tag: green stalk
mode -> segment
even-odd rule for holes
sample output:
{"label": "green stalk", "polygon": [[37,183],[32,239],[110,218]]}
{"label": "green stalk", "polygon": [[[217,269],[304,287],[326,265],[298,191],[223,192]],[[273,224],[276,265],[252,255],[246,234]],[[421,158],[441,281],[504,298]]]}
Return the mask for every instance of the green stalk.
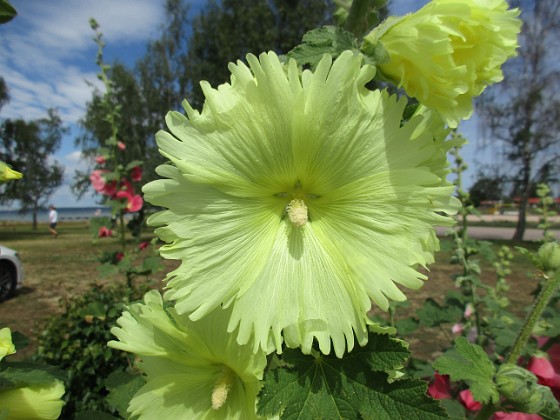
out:
{"label": "green stalk", "polygon": [[371,0],[354,0],[350,9],[348,17],[345,24],[345,29],[353,33],[358,39],[362,39],[368,28],[367,17],[371,9]]}
{"label": "green stalk", "polygon": [[516,363],[529,339],[536,324],[553,295],[560,282],[560,269],[555,272],[552,272],[550,276],[545,275],[546,280],[544,285],[532,306],[530,313],[527,316],[510,353],[507,358],[506,363],[516,364]]}

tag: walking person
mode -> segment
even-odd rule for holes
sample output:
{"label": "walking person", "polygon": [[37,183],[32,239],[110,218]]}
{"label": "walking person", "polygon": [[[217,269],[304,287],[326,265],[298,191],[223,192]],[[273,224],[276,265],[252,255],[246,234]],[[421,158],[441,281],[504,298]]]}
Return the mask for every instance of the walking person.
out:
{"label": "walking person", "polygon": [[50,205],[49,208],[49,230],[51,234],[52,237],[55,238],[58,236],[58,232],[56,231],[56,227],[58,219],[58,214],[54,205]]}

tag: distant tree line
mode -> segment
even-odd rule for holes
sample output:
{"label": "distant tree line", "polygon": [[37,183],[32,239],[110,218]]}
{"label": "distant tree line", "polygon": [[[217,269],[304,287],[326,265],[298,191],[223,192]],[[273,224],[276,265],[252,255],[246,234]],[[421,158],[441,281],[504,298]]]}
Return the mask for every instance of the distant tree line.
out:
{"label": "distant tree line", "polygon": [[529,198],[535,196],[536,185],[542,182],[550,184],[557,183],[560,170],[560,80],[560,66],[557,59],[557,52],[560,48],[560,2],[556,0],[513,0],[511,6],[520,8],[523,25],[518,56],[504,66],[505,82],[492,86],[480,103],[479,112],[488,131],[488,145],[498,152],[497,157],[501,157],[501,163],[496,162],[491,169],[493,175],[484,174],[479,180],[477,187],[485,186],[486,190],[491,190],[497,180],[503,191],[507,191],[510,197],[519,197],[519,216],[513,240],[522,240],[526,226],[526,216]]}

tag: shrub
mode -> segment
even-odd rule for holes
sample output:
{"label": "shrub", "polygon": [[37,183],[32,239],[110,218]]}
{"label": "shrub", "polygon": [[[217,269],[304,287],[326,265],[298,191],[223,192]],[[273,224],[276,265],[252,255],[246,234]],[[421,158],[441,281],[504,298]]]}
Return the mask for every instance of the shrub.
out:
{"label": "shrub", "polygon": [[139,300],[150,287],[145,284],[129,288],[119,282],[108,285],[94,284],[91,289],[83,295],[64,301],[65,311],[61,314],[50,318],[43,332],[38,338],[39,344],[35,360],[58,366],[66,372],[66,393],[64,397],[66,404],[60,418],[74,418],[75,414],[86,411],[104,412],[113,414],[114,410],[106,402],[107,391],[105,385],[106,378],[113,372],[126,370],[131,364],[128,354],[107,347],[107,342],[113,338],[110,331],[125,306],[134,301]]}

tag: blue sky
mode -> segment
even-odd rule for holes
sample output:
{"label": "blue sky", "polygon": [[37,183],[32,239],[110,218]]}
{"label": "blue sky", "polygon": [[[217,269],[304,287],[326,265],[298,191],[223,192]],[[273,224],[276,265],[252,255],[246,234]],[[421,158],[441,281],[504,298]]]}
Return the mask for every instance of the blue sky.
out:
{"label": "blue sky", "polygon": [[[104,59],[108,64],[116,59],[130,66],[144,53],[146,42],[157,37],[164,18],[164,0],[48,0],[12,0],[11,4],[17,9],[18,15],[14,20],[0,27],[0,74],[5,80],[10,91],[11,100],[0,112],[0,118],[14,118],[33,119],[45,117],[47,108],[57,108],[65,124],[72,130],[63,140],[61,149],[52,157],[65,166],[65,182],[50,199],[59,207],[87,206],[96,204],[95,197],[88,194],[78,202],[68,188],[76,168],[85,168],[90,164],[81,158],[80,151],[74,147],[74,139],[79,133],[77,122],[84,115],[86,102],[91,99],[92,88],[87,82],[101,88],[101,83],[96,79],[97,69],[95,62],[97,47],[92,39],[93,33],[89,26],[89,17],[95,18],[100,25],[106,44]],[[476,120],[464,123],[461,129],[471,141],[464,155],[471,166],[466,178],[467,183],[474,172],[477,127]],[[394,13],[403,14],[420,8],[427,0],[392,0]],[[199,5],[204,0],[195,0]]]}

